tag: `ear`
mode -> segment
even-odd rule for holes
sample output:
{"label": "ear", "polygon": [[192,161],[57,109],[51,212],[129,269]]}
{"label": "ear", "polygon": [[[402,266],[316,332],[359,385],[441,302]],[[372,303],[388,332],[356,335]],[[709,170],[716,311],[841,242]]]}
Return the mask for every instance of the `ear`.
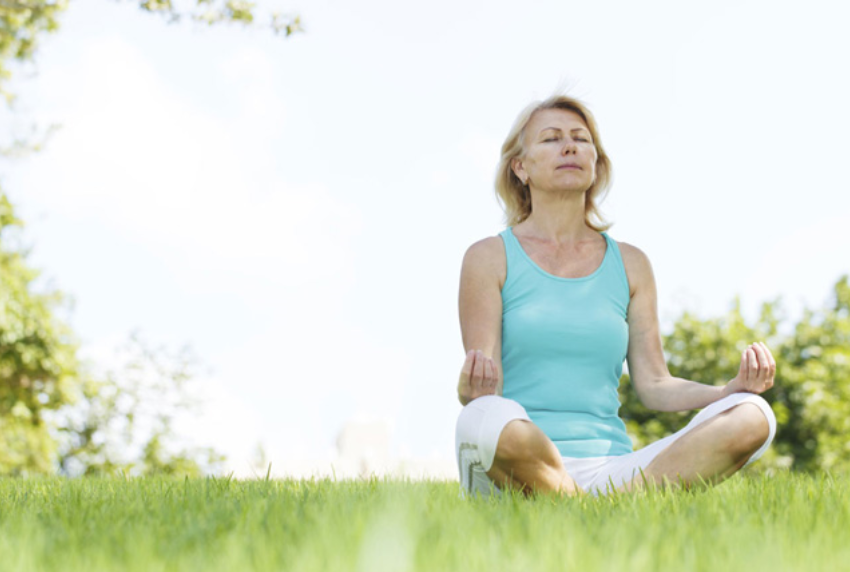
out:
{"label": "ear", "polygon": [[524,184],[528,177],[524,169],[521,159],[517,158],[511,159],[511,168],[514,173]]}

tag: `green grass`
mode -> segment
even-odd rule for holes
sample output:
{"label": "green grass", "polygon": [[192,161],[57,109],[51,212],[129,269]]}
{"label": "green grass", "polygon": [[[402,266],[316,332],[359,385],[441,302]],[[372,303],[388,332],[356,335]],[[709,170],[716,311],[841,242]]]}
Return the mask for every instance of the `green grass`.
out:
{"label": "green grass", "polygon": [[717,487],[700,491],[659,491],[600,498],[538,498],[530,500],[514,494],[495,499],[459,499],[457,483],[376,480],[360,482],[306,481],[261,481],[137,479],[26,479],[0,480],[0,567],[4,571],[191,570],[422,571],[562,570],[603,571],[850,570],[850,477],[780,473],[774,476],[740,475]]}

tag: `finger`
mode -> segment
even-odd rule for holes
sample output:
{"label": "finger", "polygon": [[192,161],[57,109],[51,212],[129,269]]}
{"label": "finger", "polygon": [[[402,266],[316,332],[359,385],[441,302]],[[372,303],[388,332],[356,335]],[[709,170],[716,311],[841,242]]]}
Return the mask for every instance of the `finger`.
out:
{"label": "finger", "polygon": [[475,350],[470,350],[466,355],[462,370],[467,373],[471,373],[474,362],[475,354]]}
{"label": "finger", "polygon": [[776,362],[772,354],[769,349],[764,342],[761,342],[761,345],[765,352],[765,354],[768,360],[769,367],[771,374],[774,374],[776,369]]}
{"label": "finger", "polygon": [[472,369],[471,381],[474,387],[480,387],[482,383],[484,370],[484,363],[483,354],[480,350],[476,350],[474,356],[474,361]]}
{"label": "finger", "polygon": [[494,366],[492,359],[486,357],[485,363],[484,374],[485,386],[491,389],[495,387],[495,383]]}
{"label": "finger", "polygon": [[751,346],[747,349],[748,371],[747,377],[749,382],[751,383],[755,382],[758,376],[758,372],[759,368],[757,359],[754,351]]}
{"label": "finger", "polygon": [[751,390],[757,393],[764,392],[768,377],[768,365],[763,354],[763,350],[758,343],[753,343],[751,348],[755,357],[755,361],[757,369],[756,373],[751,380],[752,385]]}
{"label": "finger", "polygon": [[475,350],[471,350],[467,352],[465,360],[461,370],[461,378],[466,380],[468,382],[471,376],[474,360]]}
{"label": "finger", "polygon": [[765,389],[771,388],[774,384],[774,378],[776,371],[776,363],[769,349],[764,342],[759,342],[764,352],[767,362],[766,370]]}
{"label": "finger", "polygon": [[759,369],[758,374],[758,381],[762,384],[766,381],[769,371],[769,362],[765,354],[764,348],[762,347],[760,343],[753,343],[752,348],[755,353]]}
{"label": "finger", "polygon": [[759,366],[758,353],[756,344],[751,344],[748,349],[751,359],[752,357],[751,365]]}

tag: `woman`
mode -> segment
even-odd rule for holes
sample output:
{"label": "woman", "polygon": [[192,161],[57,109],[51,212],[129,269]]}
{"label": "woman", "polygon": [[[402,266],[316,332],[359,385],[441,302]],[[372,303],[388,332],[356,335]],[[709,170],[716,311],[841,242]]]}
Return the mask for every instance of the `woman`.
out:
{"label": "woman", "polygon": [[[507,486],[524,492],[605,493],[615,489],[630,491],[647,483],[692,485],[702,481],[718,482],[760,457],[774,438],[776,423],[770,407],[758,394],[772,387],[776,364],[764,343],[754,343],[743,352],[738,375],[721,388],[672,377],[665,364],[659,332],[654,275],[648,257],[635,246],[614,241],[604,231],[611,225],[592,222],[601,218],[596,207],[610,184],[611,168],[591,112],[578,100],[561,95],[529,106],[519,117],[504,143],[496,184],[510,226],[498,236],[478,241],[468,249],[462,264],[459,304],[463,341],[467,354],[458,385],[459,400],[465,406],[457,420],[456,449],[462,486],[466,491],[498,494]],[[625,358],[638,396],[646,407],[664,412],[704,408],[684,429],[634,453],[618,410],[617,389]]]}

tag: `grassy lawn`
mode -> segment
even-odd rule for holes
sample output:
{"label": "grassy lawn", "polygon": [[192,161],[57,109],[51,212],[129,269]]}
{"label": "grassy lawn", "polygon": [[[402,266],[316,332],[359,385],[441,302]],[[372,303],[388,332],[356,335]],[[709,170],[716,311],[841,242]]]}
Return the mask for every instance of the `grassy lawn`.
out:
{"label": "grassy lawn", "polygon": [[422,571],[547,570],[617,571],[850,570],[850,477],[780,473],[774,476],[740,475],[713,489],[689,492],[657,491],[619,497],[568,499],[541,497],[531,500],[510,494],[498,499],[459,499],[457,483],[386,480],[332,482],[328,480],[232,481],[225,479],[187,480],[151,479],[124,480],[0,479],[0,567],[3,571],[192,570]]}

